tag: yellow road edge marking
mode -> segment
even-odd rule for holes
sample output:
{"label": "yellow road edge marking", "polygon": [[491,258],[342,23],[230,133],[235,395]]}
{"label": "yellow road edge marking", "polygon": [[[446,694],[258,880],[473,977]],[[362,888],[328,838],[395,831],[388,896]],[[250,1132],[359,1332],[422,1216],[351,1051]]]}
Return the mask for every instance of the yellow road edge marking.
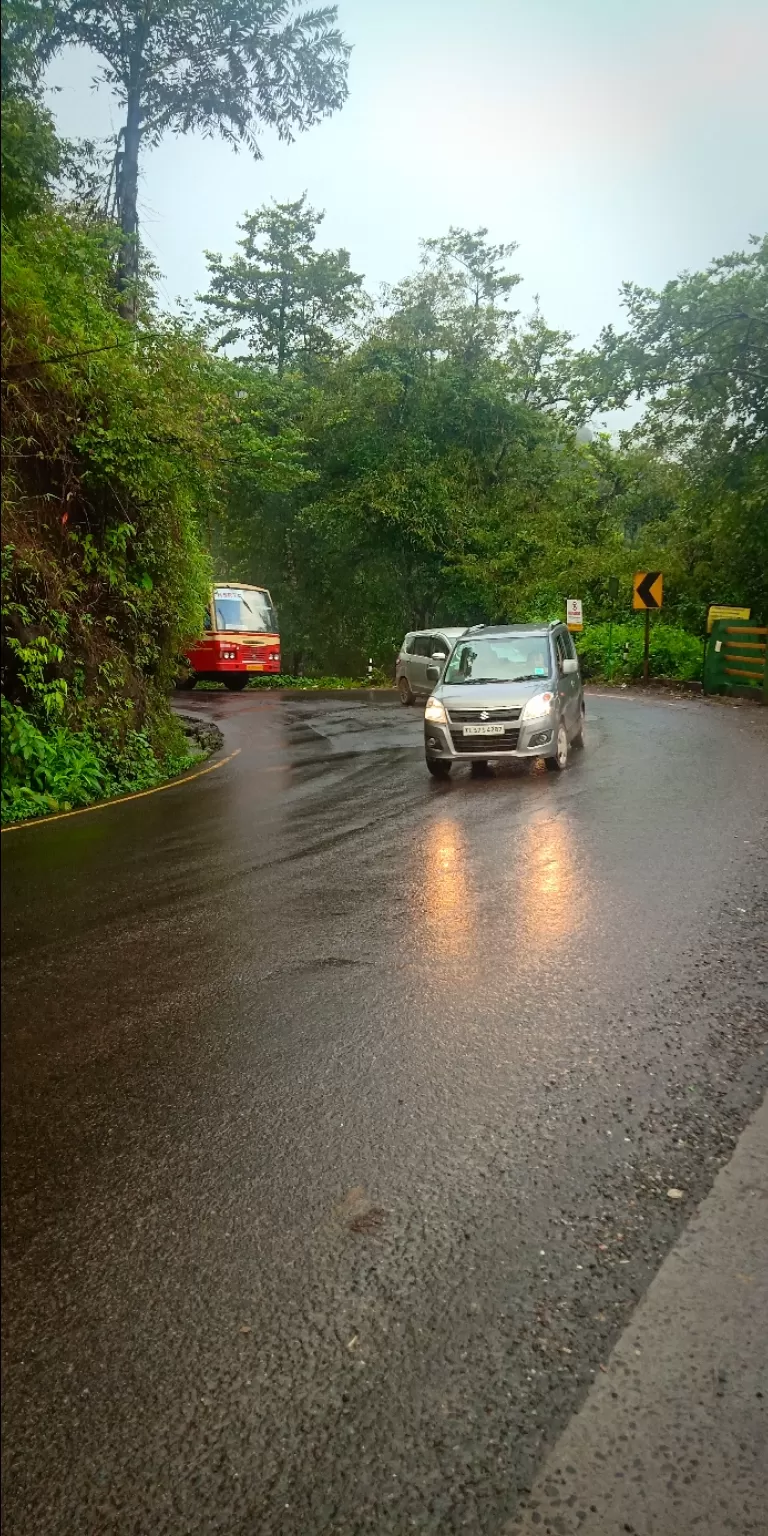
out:
{"label": "yellow road edge marking", "polygon": [[2,827],[3,834],[47,824],[55,821],[98,811],[184,785],[224,766],[240,753],[242,749],[238,748],[224,758],[197,771],[145,790],[99,802],[95,804],[24,821]]}

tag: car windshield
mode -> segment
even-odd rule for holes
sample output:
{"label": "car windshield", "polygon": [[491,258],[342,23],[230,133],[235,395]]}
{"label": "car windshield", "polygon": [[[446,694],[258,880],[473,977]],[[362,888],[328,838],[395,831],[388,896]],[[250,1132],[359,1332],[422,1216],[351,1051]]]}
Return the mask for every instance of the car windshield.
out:
{"label": "car windshield", "polygon": [[230,587],[218,587],[213,591],[217,630],[259,633],[277,633],[277,618],[267,591]]}
{"label": "car windshield", "polygon": [[507,638],[502,636],[490,638],[474,637],[470,640],[459,642],[453,652],[443,678],[445,684],[470,684],[475,683],[536,681],[550,676],[550,655],[548,638],[543,635],[515,635]]}

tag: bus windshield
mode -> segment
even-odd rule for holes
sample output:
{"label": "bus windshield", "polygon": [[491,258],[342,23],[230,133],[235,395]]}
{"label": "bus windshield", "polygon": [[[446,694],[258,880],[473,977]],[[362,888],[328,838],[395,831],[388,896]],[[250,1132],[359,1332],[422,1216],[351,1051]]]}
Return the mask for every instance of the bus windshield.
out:
{"label": "bus windshield", "polygon": [[259,633],[277,633],[277,617],[268,592],[264,590],[232,587],[215,587],[214,592],[214,604],[217,630]]}

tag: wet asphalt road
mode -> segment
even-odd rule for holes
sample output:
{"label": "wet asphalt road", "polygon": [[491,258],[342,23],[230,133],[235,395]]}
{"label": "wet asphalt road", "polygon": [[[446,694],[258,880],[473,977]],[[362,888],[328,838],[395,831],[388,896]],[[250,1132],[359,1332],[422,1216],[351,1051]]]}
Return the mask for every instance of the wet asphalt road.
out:
{"label": "wet asphalt road", "polygon": [[505,771],[489,781],[431,782],[423,767],[419,716],[391,702],[193,694],[183,708],[220,722],[232,762],[184,787],[3,837],[5,998],[3,1025],[3,1291],[5,1523],[8,1536],[307,1536],[501,1531],[696,1203],[708,1189],[768,1080],[765,923],[768,715],[752,707],[624,696],[590,698],[587,747],[563,776]]}

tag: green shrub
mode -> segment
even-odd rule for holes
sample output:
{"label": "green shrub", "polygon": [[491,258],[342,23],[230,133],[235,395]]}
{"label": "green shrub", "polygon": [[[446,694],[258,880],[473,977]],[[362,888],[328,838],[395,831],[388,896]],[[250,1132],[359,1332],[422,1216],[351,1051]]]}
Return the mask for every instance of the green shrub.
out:
{"label": "green shrub", "polygon": [[[257,675],[249,679],[248,687],[253,690],[294,689],[305,691],[328,690],[354,690],[369,687],[392,687],[392,680],[381,668],[374,668],[370,676],[356,678],[333,675],[310,676],[306,675],[274,674]],[[197,684],[197,688],[202,691],[223,691],[225,687],[224,683],[202,681]]]}
{"label": "green shrub", "polygon": [[[576,641],[583,677],[609,679],[619,677],[626,680],[641,678],[643,672],[644,628],[643,618],[639,615],[637,621],[611,625],[607,623],[588,625]],[[703,641],[680,628],[651,620],[649,665],[650,676],[689,681],[701,678],[704,650]],[[626,657],[624,648],[627,641],[630,645]]]}
{"label": "green shrub", "polygon": [[200,627],[212,569],[198,530],[219,503],[218,431],[231,412],[214,365],[193,331],[151,315],[132,329],[117,312],[109,234],[80,228],[50,209],[3,229],[3,409],[2,692],[3,820],[19,820],[158,784],[191,762],[181,727],[170,715],[167,694],[179,645]]}
{"label": "green shrub", "polygon": [[64,725],[43,733],[24,710],[4,698],[2,702],[2,821],[15,821],[83,804],[101,797],[106,793],[106,775],[104,767],[87,738],[80,738]]}
{"label": "green shrub", "polygon": [[248,686],[255,689],[284,688],[308,691],[317,690],[354,690],[369,687],[379,687],[391,685],[391,680],[381,670],[375,668],[370,676],[353,678],[334,675],[310,676],[303,675],[293,676],[286,674],[252,677]]}
{"label": "green shrub", "polygon": [[105,731],[101,722],[95,719],[80,731],[63,724],[41,730],[24,709],[3,698],[1,715],[3,772],[2,793],[2,819],[5,824],[83,806],[99,800],[152,787],[183,771],[196,759],[190,752],[178,721],[160,722],[154,740],[149,730]]}

